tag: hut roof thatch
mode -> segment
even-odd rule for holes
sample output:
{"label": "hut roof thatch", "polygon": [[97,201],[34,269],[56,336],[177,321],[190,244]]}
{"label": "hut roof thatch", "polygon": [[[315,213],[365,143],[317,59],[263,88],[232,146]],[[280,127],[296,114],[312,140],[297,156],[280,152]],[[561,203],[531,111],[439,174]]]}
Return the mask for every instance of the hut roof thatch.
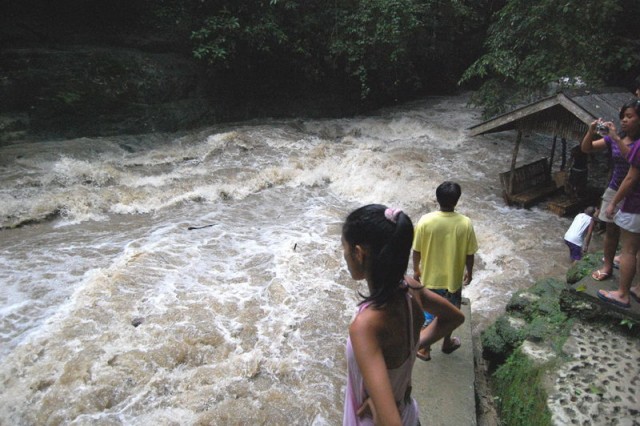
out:
{"label": "hut roof thatch", "polygon": [[498,116],[471,127],[469,132],[473,136],[510,130],[533,131],[548,133],[569,139],[579,139],[583,136],[591,122],[598,118],[602,118],[606,121],[614,121],[619,128],[618,118],[620,107],[634,97],[631,93],[624,91],[617,91],[613,92],[573,94],[562,92]]}

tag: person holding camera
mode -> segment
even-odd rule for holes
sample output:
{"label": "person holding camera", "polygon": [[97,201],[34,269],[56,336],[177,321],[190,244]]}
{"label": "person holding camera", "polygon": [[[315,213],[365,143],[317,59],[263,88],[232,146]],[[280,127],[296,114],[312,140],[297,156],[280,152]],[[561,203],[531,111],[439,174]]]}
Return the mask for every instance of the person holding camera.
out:
{"label": "person holding camera", "polygon": [[[609,219],[613,219],[615,223],[620,229],[622,244],[620,259],[620,276],[617,290],[611,291],[602,289],[598,290],[597,295],[601,300],[626,309],[631,307],[631,297],[640,303],[640,284],[632,288],[631,285],[637,269],[637,258],[640,251],[640,132],[640,99],[635,99],[621,107],[620,118],[623,137],[632,141],[632,147],[627,157],[630,167],[617,192],[606,208],[605,214]],[[609,126],[612,130],[615,134],[615,126]],[[616,207],[621,203],[620,208]]]}
{"label": "person holding camera", "polygon": [[[605,234],[603,246],[604,256],[604,265],[592,273],[592,279],[599,281],[605,280],[611,277],[614,267],[614,259],[620,236],[620,229],[613,219],[607,216],[605,212],[607,207],[613,199],[629,169],[629,164],[626,158],[635,142],[634,135],[627,132],[617,133],[615,125],[611,121],[605,122],[600,118],[591,123],[581,143],[581,151],[587,154],[594,152],[606,151],[610,153],[612,165],[611,175],[608,185],[603,194],[598,220],[605,222]],[[623,105],[620,114],[621,120],[626,109]],[[615,205],[615,212],[619,209],[620,205]]]}

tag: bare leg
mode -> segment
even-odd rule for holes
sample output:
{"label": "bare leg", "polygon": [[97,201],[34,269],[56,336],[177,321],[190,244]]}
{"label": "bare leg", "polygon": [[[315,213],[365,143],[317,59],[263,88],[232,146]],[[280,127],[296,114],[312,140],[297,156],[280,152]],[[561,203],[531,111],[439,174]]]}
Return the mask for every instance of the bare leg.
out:
{"label": "bare leg", "polygon": [[630,291],[630,296],[634,298],[640,303],[640,284],[637,284],[637,285],[631,288]]}
{"label": "bare leg", "polygon": [[[449,353],[456,349],[460,346],[460,339],[456,337],[452,337],[452,333],[449,333],[444,337],[442,345],[442,349],[444,353]],[[461,309],[461,290],[457,291],[449,300],[456,308]]]}
{"label": "bare leg", "polygon": [[616,300],[625,304],[630,304],[630,287],[636,272],[636,257],[640,248],[640,234],[626,231],[627,230],[621,229],[622,249],[620,257],[620,271],[619,286],[618,290],[608,292],[600,289],[598,293],[605,295],[607,298]]}
{"label": "bare leg", "polygon": [[605,236],[603,244],[604,254],[604,263],[602,271],[606,273],[612,273],[613,269],[613,265],[615,254],[619,240],[620,236],[620,230],[619,226],[612,222],[607,222],[605,229]]}
{"label": "bare leg", "polygon": [[636,274],[633,281],[636,284],[630,288],[630,296],[640,303],[640,284],[639,280],[640,276],[640,250],[636,256]]}

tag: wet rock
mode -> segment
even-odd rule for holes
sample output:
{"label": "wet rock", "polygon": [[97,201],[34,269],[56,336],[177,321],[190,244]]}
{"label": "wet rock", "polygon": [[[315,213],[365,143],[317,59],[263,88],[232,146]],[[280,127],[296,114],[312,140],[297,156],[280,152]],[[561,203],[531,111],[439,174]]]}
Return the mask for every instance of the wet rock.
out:
{"label": "wet rock", "polygon": [[[599,265],[603,253],[595,253],[573,266],[565,283],[555,280],[541,280],[532,287],[514,295],[507,308],[507,314],[497,320],[482,336],[483,356],[491,356],[495,394],[504,416],[509,417],[513,407],[510,403],[524,404],[507,379],[517,375],[520,385],[526,381],[530,393],[542,393],[538,403],[547,395],[545,404],[539,404],[535,413],[541,413],[541,419],[526,418],[532,424],[613,424],[611,420],[637,413],[637,382],[640,372],[636,355],[640,349],[640,328],[634,316],[634,309],[615,309],[594,296],[598,288],[603,288],[603,284],[590,279],[590,272]],[[607,286],[618,285],[608,281]],[[550,420],[543,413],[550,413]]]}

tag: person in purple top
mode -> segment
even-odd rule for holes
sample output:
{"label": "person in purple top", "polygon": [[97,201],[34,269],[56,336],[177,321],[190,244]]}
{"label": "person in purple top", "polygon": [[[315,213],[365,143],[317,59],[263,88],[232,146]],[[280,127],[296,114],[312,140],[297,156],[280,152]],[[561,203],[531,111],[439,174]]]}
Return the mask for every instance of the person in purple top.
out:
{"label": "person in purple top", "polygon": [[[602,281],[611,277],[614,266],[614,259],[620,236],[620,229],[615,223],[613,219],[606,216],[605,211],[618,190],[629,169],[629,165],[626,158],[635,140],[634,136],[623,130],[620,134],[616,133],[613,123],[603,123],[600,118],[591,123],[580,145],[582,152],[587,153],[606,151],[610,152],[612,161],[612,171],[609,183],[603,194],[600,212],[597,218],[605,223],[604,254],[604,265],[592,273],[592,278],[598,281]],[[621,121],[627,108],[623,106],[620,113]],[[596,131],[599,126],[604,126],[600,131]],[[615,205],[615,210],[619,209],[620,205]]]}
{"label": "person in purple top", "polygon": [[[631,289],[631,284],[636,273],[636,257],[640,250],[640,184],[640,142],[640,99],[634,99],[622,107],[620,117],[622,132],[625,136],[636,141],[630,151],[627,157],[630,167],[627,173],[614,197],[606,208],[605,213],[607,217],[614,218],[615,224],[619,226],[621,231],[622,247],[620,258],[620,270],[619,285],[617,290],[611,291],[600,289],[597,294],[600,299],[623,308],[631,308],[630,300],[633,296],[640,304],[640,284]],[[608,127],[615,133],[615,126],[611,123],[607,123]],[[617,213],[615,212],[617,204],[622,203]]]}

